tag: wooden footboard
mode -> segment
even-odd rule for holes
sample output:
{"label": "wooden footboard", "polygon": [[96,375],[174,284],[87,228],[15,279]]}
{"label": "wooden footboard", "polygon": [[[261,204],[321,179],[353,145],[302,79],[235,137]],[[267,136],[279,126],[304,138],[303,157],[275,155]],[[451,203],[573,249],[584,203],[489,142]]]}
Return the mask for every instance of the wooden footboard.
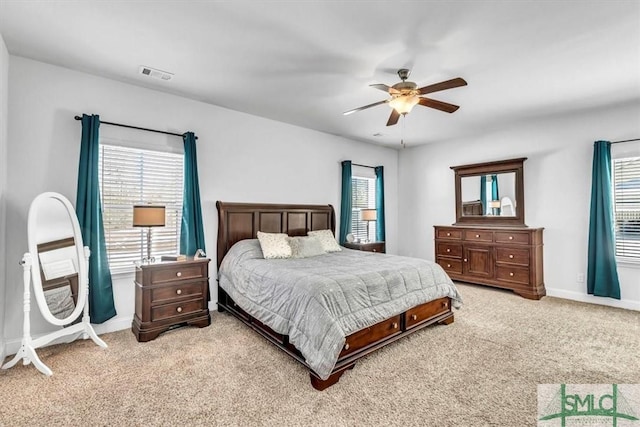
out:
{"label": "wooden footboard", "polygon": [[309,369],[312,386],[318,390],[323,390],[338,382],[341,376],[345,371],[353,368],[358,360],[376,350],[409,334],[435,323],[442,324],[449,324],[453,322],[454,318],[449,297],[445,297],[416,306],[400,314],[354,333],[346,337],[346,341],[332,372],[326,380],[322,380],[309,366],[300,352],[289,340],[289,336],[277,333],[241,309],[228,295],[223,289],[218,286],[218,311],[230,313],[264,337],[273,344]]}

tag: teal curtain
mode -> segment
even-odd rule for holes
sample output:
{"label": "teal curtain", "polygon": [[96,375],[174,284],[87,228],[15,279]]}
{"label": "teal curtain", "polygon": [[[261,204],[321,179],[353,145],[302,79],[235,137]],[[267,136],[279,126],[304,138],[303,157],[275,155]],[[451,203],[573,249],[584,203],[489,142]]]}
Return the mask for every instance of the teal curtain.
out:
{"label": "teal curtain", "polygon": [[339,243],[343,246],[346,242],[346,237],[351,229],[352,207],[352,162],[348,160],[342,161],[342,183],[341,206],[340,220]]}
{"label": "teal curtain", "polygon": [[383,166],[375,166],[376,182],[375,188],[376,192],[376,209],[377,213],[376,230],[376,241],[385,241],[385,223],[384,200],[384,189]]}
{"label": "teal curtain", "polygon": [[116,315],[113,297],[112,280],[109,268],[104,233],[101,202],[99,188],[98,162],[99,158],[99,132],[100,120],[98,115],[82,115],[82,131],[76,202],[76,211],[83,239],[84,245],[89,247],[91,252],[89,260],[89,306],[91,323],[102,323]]}
{"label": "teal curtain", "polygon": [[488,212],[488,207],[486,193],[486,184],[487,180],[486,175],[482,175],[480,181],[480,200],[481,202],[483,215],[486,215]]}
{"label": "teal curtain", "polygon": [[[492,200],[498,200],[500,199],[498,186],[498,178],[496,174],[492,174]],[[495,208],[496,210],[495,212],[491,212],[495,215],[500,215],[500,208]]]}
{"label": "teal curtain", "polygon": [[613,214],[611,165],[610,142],[606,141],[596,141],[594,147],[590,217],[588,251],[587,289],[589,294],[620,299],[620,289],[615,256],[615,239]]}
{"label": "teal curtain", "polygon": [[201,249],[206,252],[203,225],[197,165],[196,140],[195,136],[193,132],[188,132],[183,135],[184,145],[184,186],[180,244],[180,253],[187,255],[192,256],[196,253],[197,249]]}

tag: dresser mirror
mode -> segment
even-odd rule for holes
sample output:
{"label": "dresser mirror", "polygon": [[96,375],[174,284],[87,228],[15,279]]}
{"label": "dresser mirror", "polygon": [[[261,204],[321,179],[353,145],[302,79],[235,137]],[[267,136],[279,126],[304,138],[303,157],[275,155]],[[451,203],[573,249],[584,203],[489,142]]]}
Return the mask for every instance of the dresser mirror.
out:
{"label": "dresser mirror", "polygon": [[523,163],[527,158],[516,158],[507,160],[450,167],[455,172],[456,224],[517,225],[525,226],[524,219],[524,196]]}
{"label": "dresser mirror", "polygon": [[[96,335],[90,323],[88,301],[88,269],[89,249],[83,246],[83,241],[75,211],[68,199],[57,193],[48,192],[38,195],[31,204],[28,215],[28,252],[24,254],[22,261],[24,291],[23,296],[23,307],[24,315],[22,344],[19,351],[11,361],[2,366],[3,370],[9,368],[22,359],[24,365],[31,363],[44,374],[51,375],[52,371],[38,358],[35,349],[67,336],[72,340],[80,337],[84,339],[90,338],[101,347],[106,347],[105,343]],[[54,331],[32,340],[30,330],[31,292],[32,290],[40,313],[47,322],[57,327]]]}

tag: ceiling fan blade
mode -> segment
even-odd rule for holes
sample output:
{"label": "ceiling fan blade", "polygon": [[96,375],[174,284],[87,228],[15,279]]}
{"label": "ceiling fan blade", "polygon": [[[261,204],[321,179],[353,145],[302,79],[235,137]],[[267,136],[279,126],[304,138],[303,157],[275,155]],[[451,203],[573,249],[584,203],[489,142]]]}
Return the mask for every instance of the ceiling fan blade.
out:
{"label": "ceiling fan blade", "polygon": [[418,89],[419,94],[426,94],[444,90],[453,88],[467,85],[467,83],[464,79],[460,78],[455,78],[450,80],[426,86]]}
{"label": "ceiling fan blade", "polygon": [[419,104],[428,107],[440,110],[445,112],[452,113],[459,109],[459,106],[440,101],[435,100],[421,97],[419,100]]}
{"label": "ceiling fan blade", "polygon": [[392,111],[387,123],[386,126],[391,126],[396,124],[397,123],[400,116],[400,112],[399,114],[395,109],[392,109]]}
{"label": "ceiling fan blade", "polygon": [[385,100],[364,106],[347,111],[342,114],[344,115],[348,115],[365,109],[376,106],[382,104],[389,102],[387,101],[389,100]]}
{"label": "ceiling fan blade", "polygon": [[401,92],[400,91],[396,89],[385,84],[373,84],[369,86],[386,92],[390,94],[398,94]]}

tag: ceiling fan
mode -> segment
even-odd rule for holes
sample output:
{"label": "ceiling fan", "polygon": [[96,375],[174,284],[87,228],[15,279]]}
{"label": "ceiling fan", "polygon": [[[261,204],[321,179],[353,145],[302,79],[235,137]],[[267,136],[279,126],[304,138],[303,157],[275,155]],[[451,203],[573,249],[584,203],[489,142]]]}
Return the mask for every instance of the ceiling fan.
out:
{"label": "ceiling fan", "polygon": [[402,81],[392,86],[381,84],[373,84],[369,86],[389,93],[391,98],[344,112],[345,116],[368,108],[387,103],[393,109],[386,125],[390,126],[394,125],[398,122],[400,115],[405,115],[410,112],[413,107],[418,104],[450,113],[457,111],[459,106],[436,100],[419,96],[452,88],[468,85],[466,81],[460,77],[434,84],[418,88],[415,82],[406,81],[410,74],[410,69],[400,69],[397,73]]}

